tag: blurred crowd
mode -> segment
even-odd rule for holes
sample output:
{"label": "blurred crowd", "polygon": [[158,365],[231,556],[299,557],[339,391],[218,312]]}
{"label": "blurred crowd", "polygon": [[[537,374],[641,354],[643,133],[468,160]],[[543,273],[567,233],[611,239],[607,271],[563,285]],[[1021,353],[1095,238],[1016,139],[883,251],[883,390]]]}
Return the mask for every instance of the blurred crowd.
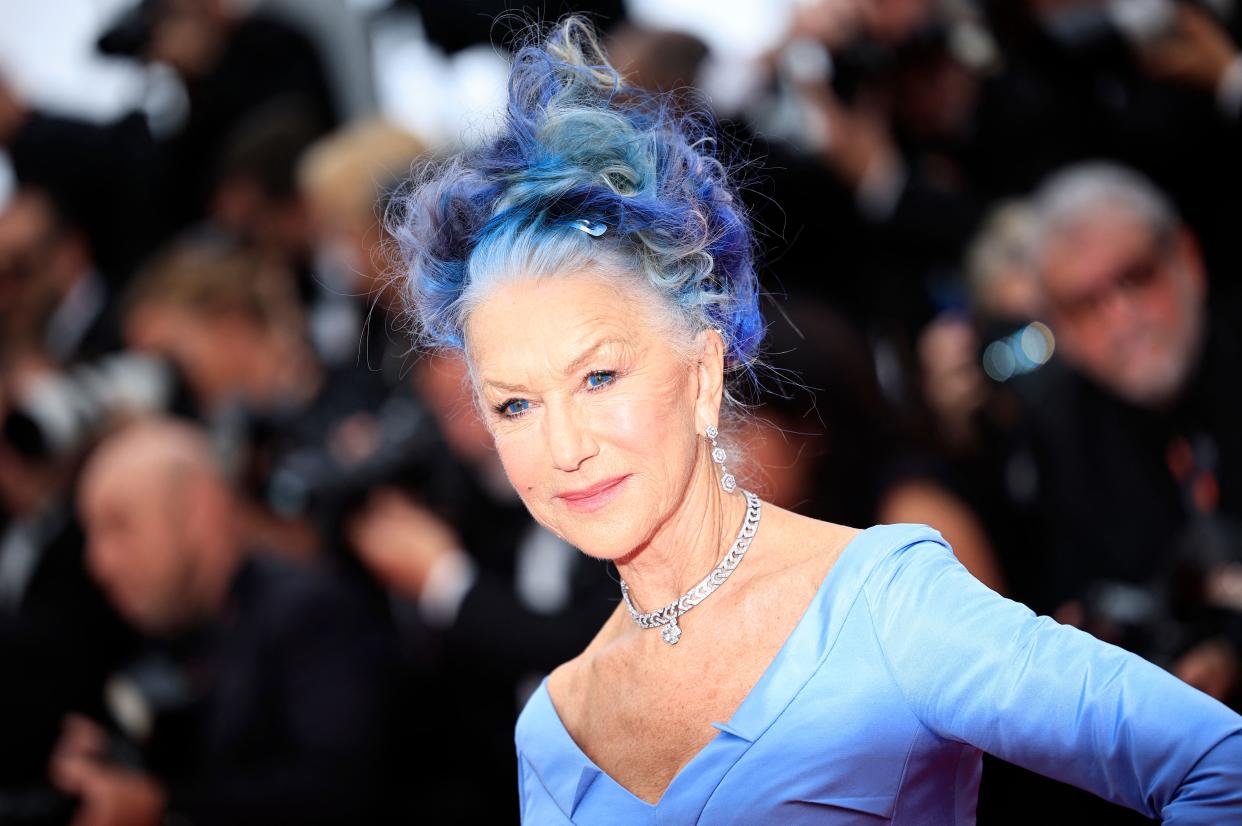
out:
{"label": "blurred crowd", "polygon": [[[550,667],[579,653],[620,598],[613,573],[533,523],[505,479],[456,355],[414,352],[382,217],[389,200],[420,162],[459,148],[401,126],[347,97],[341,56],[322,35],[339,18],[372,32],[416,14],[427,38],[448,53],[481,43],[507,48],[521,27],[494,25],[502,1],[381,3],[143,0],[125,9],[97,42],[102,53],[171,70],[184,94],[182,116],[170,127],[139,111],[102,124],[43,109],[0,76],[0,142],[17,180],[0,213],[0,825],[503,823],[516,821],[512,727],[525,698]],[[758,229],[769,345],[749,415],[727,434],[744,457],[743,482],[778,505],[848,525],[923,521],[941,530],[972,573],[995,590],[1145,657],[1236,708],[1242,707],[1242,391],[1238,385],[1242,177],[1242,5],[1232,0],[811,0],[782,6],[786,36],[745,67],[745,87],[717,109],[721,143]],[[616,66],[632,81],[682,103],[711,106],[711,47],[693,32],[658,29],[629,18],[621,1],[530,6],[531,19],[585,10],[599,23]],[[986,760],[979,822],[1059,821],[1070,806],[1096,824],[1143,821],[1086,794]]]}

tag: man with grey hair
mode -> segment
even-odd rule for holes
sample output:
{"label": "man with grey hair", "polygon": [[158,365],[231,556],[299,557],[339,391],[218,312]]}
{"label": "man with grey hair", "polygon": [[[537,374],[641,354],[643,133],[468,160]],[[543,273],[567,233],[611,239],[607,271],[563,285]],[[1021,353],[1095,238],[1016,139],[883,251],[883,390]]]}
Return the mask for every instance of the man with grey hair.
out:
{"label": "man with grey hair", "polygon": [[1069,167],[1053,176],[1039,190],[1034,201],[1038,223],[1039,268],[1048,314],[1064,358],[1097,383],[1136,406],[1161,407],[1174,403],[1186,384],[1202,347],[1206,326],[1206,278],[1196,242],[1164,195],[1136,172],[1100,162]]}
{"label": "man with grey hair", "polygon": [[1138,173],[1113,164],[1094,161],[1066,168],[1045,181],[1033,198],[1037,227],[1035,263],[1047,320],[1054,333],[1058,362],[1017,382],[1030,432],[1031,502],[1036,525],[1031,548],[1043,566],[1038,606],[1145,656],[1221,700],[1238,701],[1242,606],[1225,601],[1215,576],[1242,557],[1242,459],[1242,398],[1234,376],[1242,349],[1222,307],[1209,312],[1207,275],[1195,238],[1164,194]]}

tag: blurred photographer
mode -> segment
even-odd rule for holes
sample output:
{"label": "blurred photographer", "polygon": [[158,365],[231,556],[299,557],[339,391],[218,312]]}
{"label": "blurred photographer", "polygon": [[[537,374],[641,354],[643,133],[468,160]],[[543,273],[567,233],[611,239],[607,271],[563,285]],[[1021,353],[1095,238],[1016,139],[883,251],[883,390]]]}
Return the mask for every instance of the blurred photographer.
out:
{"label": "blurred photographer", "polygon": [[228,237],[207,235],[180,240],[156,256],[140,273],[125,298],[123,329],[132,350],[156,358],[173,367],[177,384],[185,390],[178,412],[204,423],[222,448],[229,471],[245,490],[245,520],[252,539],[306,557],[318,551],[322,544],[305,512],[280,513],[263,493],[275,462],[302,443],[323,439],[323,429],[338,416],[337,408],[365,405],[371,401],[344,388],[320,366],[305,336],[303,316],[287,269],[282,262],[265,258]]}
{"label": "blurred photographer", "polygon": [[126,716],[141,749],[124,760],[105,730],[82,717],[69,718],[49,770],[57,786],[81,800],[75,822],[84,826],[143,826],[182,820],[196,824],[354,824],[386,816],[395,721],[392,649],[383,628],[356,595],[322,570],[296,565],[244,544],[236,499],[204,434],[189,424],[142,419],[106,439],[93,454],[80,481],[80,507],[88,535],[88,567],[121,614],[139,630],[165,641],[168,663],[161,691],[130,690]]}
{"label": "blurred photographer", "polygon": [[[1039,369],[1015,373],[989,393],[1017,404],[1019,414],[992,467],[992,490],[1004,494],[994,524],[1008,530],[997,538],[1015,595],[1036,609],[1144,656],[1216,698],[1237,704],[1241,601],[1225,598],[1242,555],[1242,533],[1236,527],[1242,507],[1242,437],[1236,425],[1242,406],[1234,376],[1242,348],[1229,306],[1207,301],[1207,272],[1194,238],[1164,193],[1137,172],[1114,164],[1090,163],[1066,168],[1048,179],[1032,197],[1017,263],[1024,306],[1048,323],[1055,356]],[[1115,826],[1149,821],[1068,786],[1055,783],[991,759],[986,762],[979,806],[980,819],[1053,821],[1071,810],[1093,823]]]}
{"label": "blurred photographer", "polygon": [[34,359],[49,367],[69,365],[79,360],[98,356],[120,344],[110,313],[111,288],[95,263],[90,240],[73,217],[50,193],[33,185],[20,188],[0,210],[0,331],[0,351],[6,359]]}
{"label": "blurred photographer", "polygon": [[[1039,371],[1022,387],[1038,471],[1038,486],[1048,560],[1044,606],[1105,636],[1119,627],[1142,625],[1145,631],[1129,638],[1148,641],[1140,652],[1223,701],[1237,701],[1239,640],[1227,637],[1233,622],[1228,608],[1212,622],[1212,605],[1185,606],[1186,583],[1175,586],[1173,576],[1199,564],[1199,580],[1212,576],[1212,566],[1242,559],[1242,535],[1227,526],[1242,515],[1242,399],[1233,374],[1242,351],[1231,306],[1218,304],[1209,310],[1206,272],[1195,240],[1163,194],[1136,172],[1095,162],[1065,169],[1043,184],[1034,201],[1039,222],[1038,271],[1049,322],[1066,369]],[[1205,525],[1222,526],[1207,532],[1225,543],[1210,553],[1192,537],[1204,535]],[[1149,589],[1161,588],[1146,610],[1127,588]],[[1190,590],[1204,600],[1211,589],[1202,581]],[[1204,569],[1201,560],[1217,559]]]}
{"label": "blurred photographer", "polygon": [[114,288],[119,288],[157,246],[207,215],[220,173],[232,162],[228,156],[254,132],[274,123],[292,124],[314,137],[331,129],[338,121],[337,109],[319,54],[306,35],[289,23],[238,0],[147,0],[127,6],[97,46],[106,55],[143,61],[156,67],[150,77],[155,100],[151,116],[139,109],[103,124],[51,112],[0,77],[0,145],[9,153],[18,183],[38,185],[73,203],[102,270]]}
{"label": "blurred photographer", "polygon": [[[62,716],[71,712],[106,717],[103,691],[106,679],[128,654],[136,640],[85,570],[83,533],[74,513],[70,493],[75,465],[73,456],[31,455],[20,450],[6,434],[0,435],[0,672],[0,727],[4,732],[4,747],[0,752],[0,822],[10,826],[47,826],[65,822],[71,807],[68,800],[49,783],[45,766],[56,742]],[[0,398],[0,414],[8,407]]]}
{"label": "blurred photographer", "polygon": [[789,90],[803,127],[797,138],[832,176],[803,189],[793,184],[799,202],[790,203],[788,186],[782,201],[793,228],[834,237],[831,270],[813,256],[790,264],[783,279],[817,291],[860,322],[874,342],[893,353],[899,368],[882,385],[889,399],[910,410],[919,396],[917,335],[930,320],[945,311],[962,308],[962,256],[995,201],[1027,191],[1048,171],[1080,153],[1074,124],[1056,98],[1027,82],[1025,71],[1000,52],[987,20],[976,5],[939,0],[886,3],[871,0],[823,0],[805,5],[782,52],[773,61],[779,88]]}

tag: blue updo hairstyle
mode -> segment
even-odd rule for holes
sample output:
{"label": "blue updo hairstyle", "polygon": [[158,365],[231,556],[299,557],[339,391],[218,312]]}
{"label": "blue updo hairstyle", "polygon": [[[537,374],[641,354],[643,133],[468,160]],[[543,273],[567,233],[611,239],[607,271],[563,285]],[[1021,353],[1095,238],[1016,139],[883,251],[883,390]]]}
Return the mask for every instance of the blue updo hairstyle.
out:
{"label": "blue updo hairstyle", "polygon": [[[503,131],[485,146],[422,169],[392,199],[386,220],[399,254],[399,285],[417,333],[426,345],[462,349],[465,320],[476,302],[500,279],[518,274],[541,276],[598,268],[609,274],[634,274],[657,292],[690,334],[715,327],[724,338],[726,372],[752,375],[763,333],[749,224],[720,159],[710,117],[675,112],[665,99],[628,87],[604,57],[589,22],[570,16],[556,25],[541,44],[522,48],[513,59]],[[583,220],[608,228],[598,238],[572,225]]]}

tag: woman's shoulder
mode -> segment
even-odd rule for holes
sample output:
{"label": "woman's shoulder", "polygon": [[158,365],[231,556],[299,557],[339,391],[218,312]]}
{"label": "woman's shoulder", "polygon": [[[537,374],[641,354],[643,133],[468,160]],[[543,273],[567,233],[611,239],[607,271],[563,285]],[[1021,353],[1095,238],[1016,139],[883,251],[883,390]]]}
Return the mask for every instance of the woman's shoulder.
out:
{"label": "woman's shoulder", "polygon": [[839,556],[863,531],[859,528],[817,519],[765,502],[756,543],[767,574],[785,579],[784,573],[793,570],[806,570],[808,574],[818,570],[820,577],[834,566]]}
{"label": "woman's shoulder", "polygon": [[902,561],[910,553],[918,554],[931,553],[936,555],[953,557],[952,547],[937,529],[926,524],[916,523],[895,523],[891,524],[876,524],[859,532],[852,544],[851,552],[875,565],[886,562],[895,563]]}
{"label": "woman's shoulder", "polygon": [[850,578],[855,580],[857,588],[874,592],[887,589],[907,579],[901,575],[916,570],[930,572],[930,568],[945,566],[960,567],[951,547],[938,530],[926,524],[912,523],[877,524],[859,532],[841,556],[846,559]]}
{"label": "woman's shoulder", "polygon": [[791,576],[780,576],[786,589],[795,581],[814,587],[819,595],[818,601],[841,609],[843,601],[850,603],[865,593],[875,597],[896,587],[908,587],[917,576],[902,576],[914,570],[946,565],[960,566],[950,546],[936,529],[924,524],[906,523],[873,525],[864,529],[855,528],[799,517],[802,521],[800,534],[802,546],[796,553],[805,561],[790,565]]}
{"label": "woman's shoulder", "polygon": [[561,707],[566,707],[576,701],[581,689],[581,677],[584,664],[589,656],[590,647],[572,659],[558,665],[548,674],[543,683],[542,688],[550,697],[553,692],[561,699]]}
{"label": "woman's shoulder", "polygon": [[908,550],[929,543],[932,548],[951,554],[951,549],[940,533],[929,525],[908,523],[873,525],[865,529],[816,519],[774,506],[768,506],[778,536],[775,540],[786,565],[822,569],[820,579],[832,573],[838,566],[851,569],[853,573],[864,572],[864,578],[885,561],[895,562]]}
{"label": "woman's shoulder", "polygon": [[[547,676],[539,688],[544,692],[549,706],[573,716],[573,710],[584,702],[585,678],[602,649],[606,649],[625,627],[624,622],[628,622],[628,616],[623,617],[620,604],[617,609],[605,622],[596,635],[583,651],[573,658],[558,665]],[[553,694],[559,700],[554,706],[550,700]]]}
{"label": "woman's shoulder", "polygon": [[579,721],[579,716],[587,707],[588,679],[596,653],[592,650],[599,640],[595,641],[576,657],[560,664],[544,677],[529,697],[518,719],[515,735],[519,752],[550,749],[574,751],[568,732],[575,729]]}

